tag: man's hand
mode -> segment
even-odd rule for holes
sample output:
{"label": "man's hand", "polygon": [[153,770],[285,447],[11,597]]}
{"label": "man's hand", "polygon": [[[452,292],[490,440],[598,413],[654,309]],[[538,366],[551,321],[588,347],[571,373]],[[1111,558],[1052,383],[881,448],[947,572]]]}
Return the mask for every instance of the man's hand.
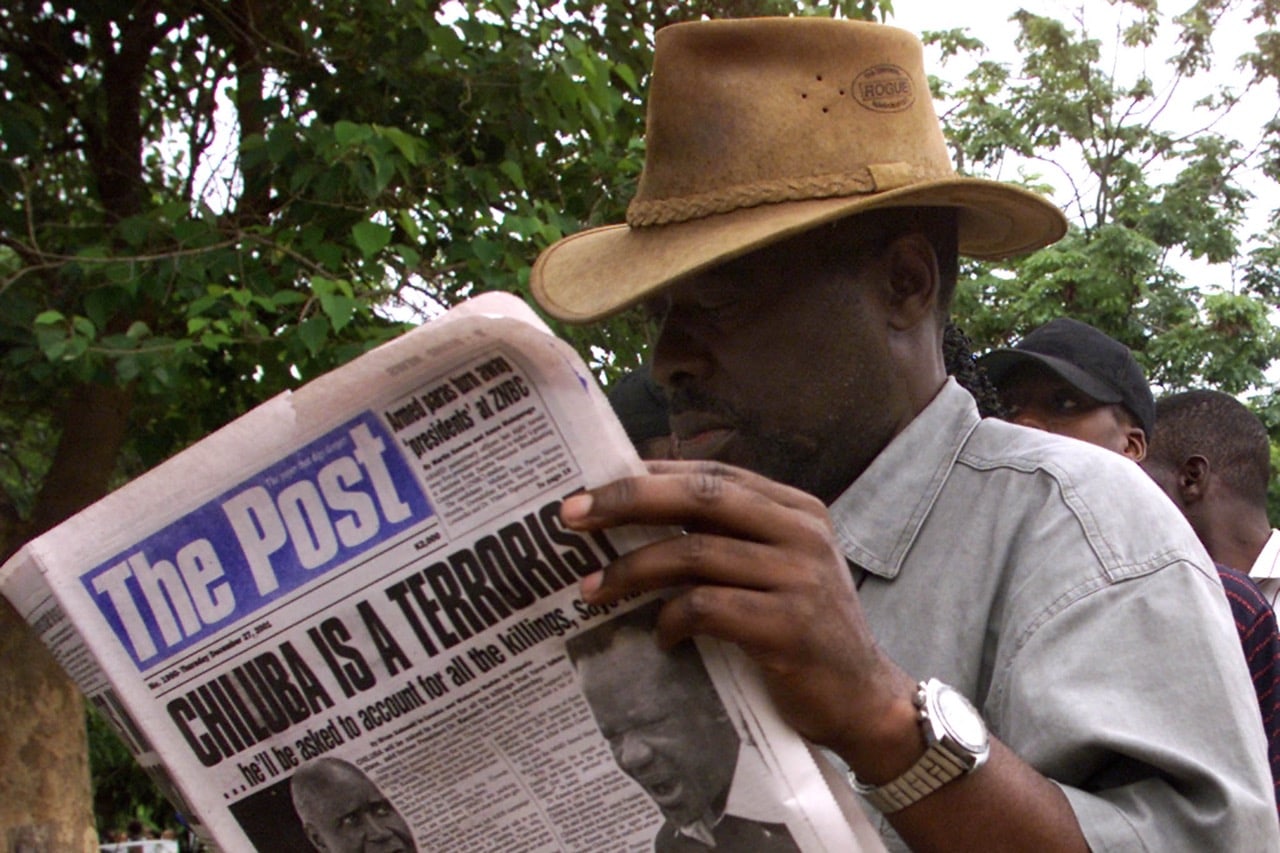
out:
{"label": "man's hand", "polygon": [[[926,748],[912,700],[916,682],[878,649],[866,624],[849,569],[835,541],[827,510],[817,498],[746,471],[715,463],[652,462],[649,476],[621,480],[567,499],[560,514],[568,527],[585,531],[629,524],[676,525],[686,533],[635,550],[582,581],[582,595],[588,603],[606,604],[631,593],[661,589],[674,590],[659,619],[659,640],[669,645],[698,633],[736,643],[761,666],[765,682],[784,718],[805,737],[840,754],[863,782],[882,785],[911,767]],[[1022,850],[1085,851],[1088,847],[1064,792],[1035,771],[993,737],[991,758],[982,770],[948,785],[916,804],[889,817],[911,849],[971,851]]]}
{"label": "man's hand", "polygon": [[[638,549],[581,582],[586,602],[605,605],[631,593],[661,589],[676,590],[659,616],[659,640],[667,647],[698,633],[738,644],[760,667],[769,690],[786,720],[809,740],[828,746],[858,767],[877,767],[888,761],[883,781],[905,768],[924,750],[910,701],[915,682],[879,651],[866,624],[848,566],[836,544],[826,507],[813,496],[746,471],[716,463],[650,462],[648,476],[621,480],[566,500],[561,510],[564,524],[578,530],[607,528],[627,524],[662,524],[680,526],[685,533]],[[885,747],[901,741],[901,756],[898,750]]]}

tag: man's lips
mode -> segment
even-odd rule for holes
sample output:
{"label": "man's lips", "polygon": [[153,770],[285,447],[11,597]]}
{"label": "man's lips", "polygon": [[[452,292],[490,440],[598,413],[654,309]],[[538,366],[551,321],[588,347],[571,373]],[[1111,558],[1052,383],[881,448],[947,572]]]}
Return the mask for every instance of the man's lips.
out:
{"label": "man's lips", "polygon": [[686,460],[715,459],[734,434],[734,429],[719,418],[713,418],[694,413],[678,415],[671,419],[673,438],[673,454],[675,458]]}
{"label": "man's lips", "polygon": [[658,778],[640,782],[654,801],[664,810],[671,809],[680,803],[684,797],[684,786],[681,780],[675,777]]}
{"label": "man's lips", "polygon": [[720,429],[705,431],[686,438],[675,438],[673,442],[673,454],[675,458],[683,460],[703,460],[718,459],[722,450],[734,434],[732,430],[725,428]]}

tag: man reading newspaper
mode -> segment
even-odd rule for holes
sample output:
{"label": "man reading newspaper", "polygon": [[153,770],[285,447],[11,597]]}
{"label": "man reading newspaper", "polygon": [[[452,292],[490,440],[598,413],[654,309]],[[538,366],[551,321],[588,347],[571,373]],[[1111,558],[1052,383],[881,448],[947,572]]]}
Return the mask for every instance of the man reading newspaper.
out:
{"label": "man reading newspaper", "polygon": [[1074,454],[1072,445],[1011,424],[979,419],[972,398],[944,375],[941,339],[957,277],[957,253],[993,259],[1034,250],[1063,235],[1065,219],[1048,201],[1010,185],[956,176],[949,162],[915,37],[890,27],[820,18],[694,22],[660,31],[648,107],[647,161],[627,223],[574,234],[545,251],[532,273],[532,288],[544,310],[569,322],[590,322],[639,304],[656,322],[652,374],[669,392],[676,461],[651,463],[648,475],[617,481],[564,501],[562,519],[575,530],[595,530],[636,523],[678,525],[682,533],[631,552],[582,581],[583,599],[599,605],[642,590],[672,589],[657,626],[663,645],[706,634],[735,643],[755,660],[785,719],[847,766],[890,846],[940,850],[1276,850],[1280,845],[1256,704],[1214,568],[1188,527],[1135,465]]}

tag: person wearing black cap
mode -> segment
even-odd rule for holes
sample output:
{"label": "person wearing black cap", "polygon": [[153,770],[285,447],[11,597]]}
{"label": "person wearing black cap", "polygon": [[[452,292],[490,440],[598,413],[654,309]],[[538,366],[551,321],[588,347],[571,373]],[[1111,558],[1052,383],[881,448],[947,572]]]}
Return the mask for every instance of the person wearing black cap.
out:
{"label": "person wearing black cap", "polygon": [[[1012,348],[993,351],[979,362],[999,391],[1010,421],[1079,440],[1121,453],[1139,464],[1186,514],[1186,510],[1169,486],[1170,477],[1159,477],[1151,465],[1143,463],[1155,429],[1157,407],[1144,373],[1127,347],[1088,324],[1069,318],[1059,318],[1034,330]],[[1268,751],[1277,800],[1280,809],[1280,635],[1274,611],[1259,587],[1245,574],[1215,561],[1254,685],[1268,741]]]}
{"label": "person wearing black cap", "polygon": [[1145,456],[1148,438],[1154,431],[1155,405],[1145,375],[1127,347],[1086,323],[1069,318],[1058,318],[1032,331],[1012,348],[996,350],[978,361],[1000,393],[1009,421],[1072,437],[1118,452],[1139,462]]}
{"label": "person wearing black cap", "polygon": [[607,397],[614,411],[642,460],[671,458],[671,435],[668,423],[668,406],[664,391],[652,378],[648,365],[644,365],[626,374],[607,390]]}

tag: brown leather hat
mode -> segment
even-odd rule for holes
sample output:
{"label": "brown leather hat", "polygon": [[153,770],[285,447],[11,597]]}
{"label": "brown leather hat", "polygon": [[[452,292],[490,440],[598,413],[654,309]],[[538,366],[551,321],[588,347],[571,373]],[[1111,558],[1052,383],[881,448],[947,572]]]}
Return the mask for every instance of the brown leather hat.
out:
{"label": "brown leather hat", "polygon": [[1005,258],[1047,245],[1065,234],[1066,219],[1050,201],[1013,185],[955,175],[927,86],[921,43],[909,32],[878,24],[822,18],[769,18],[699,22],[669,26],[658,33],[648,108],[645,167],[625,224],[595,228],[563,238],[540,255],[531,273],[531,291],[546,312],[569,322],[589,322],[627,308],[677,279],[827,222],[880,207],[944,206],[960,208],[960,251],[975,258]]}

